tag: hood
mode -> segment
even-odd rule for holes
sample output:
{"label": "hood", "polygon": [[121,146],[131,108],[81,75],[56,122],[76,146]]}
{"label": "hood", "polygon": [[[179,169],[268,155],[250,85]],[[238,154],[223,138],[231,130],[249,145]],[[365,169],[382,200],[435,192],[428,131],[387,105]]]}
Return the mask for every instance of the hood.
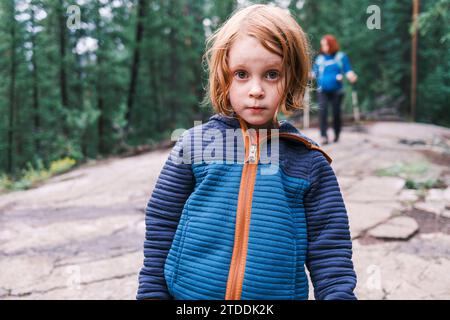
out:
{"label": "hood", "polygon": [[[286,120],[278,121],[278,128],[280,133],[284,133],[293,135],[306,140],[310,142],[312,145],[319,146],[316,142],[303,134],[294,126]],[[228,116],[220,114],[216,114],[210,117],[209,120],[214,120],[222,122],[231,128],[240,128],[239,116],[234,112],[231,116]]]}

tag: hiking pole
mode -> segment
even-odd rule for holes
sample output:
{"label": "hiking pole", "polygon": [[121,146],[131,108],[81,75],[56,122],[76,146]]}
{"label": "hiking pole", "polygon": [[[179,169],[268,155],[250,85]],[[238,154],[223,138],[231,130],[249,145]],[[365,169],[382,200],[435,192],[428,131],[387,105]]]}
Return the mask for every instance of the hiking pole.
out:
{"label": "hiking pole", "polygon": [[356,125],[359,125],[360,123],[360,115],[358,103],[358,97],[357,92],[356,83],[353,83],[352,86],[352,104],[354,121]]}
{"label": "hiking pole", "polygon": [[358,99],[356,83],[354,83],[350,86],[352,86],[352,105],[353,111],[354,123],[355,131],[359,132],[364,130],[363,129],[363,128],[360,117],[360,112],[358,103]]}

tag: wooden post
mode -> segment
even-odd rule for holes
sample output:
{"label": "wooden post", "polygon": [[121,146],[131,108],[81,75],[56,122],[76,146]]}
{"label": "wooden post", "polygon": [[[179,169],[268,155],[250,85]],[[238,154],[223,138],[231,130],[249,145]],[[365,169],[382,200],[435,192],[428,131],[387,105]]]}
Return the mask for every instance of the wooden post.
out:
{"label": "wooden post", "polygon": [[419,11],[419,0],[413,0],[413,4],[412,21],[414,30],[412,36],[411,64],[411,117],[412,121],[416,121],[416,97],[417,75],[417,54],[418,32],[418,20],[417,22]]}

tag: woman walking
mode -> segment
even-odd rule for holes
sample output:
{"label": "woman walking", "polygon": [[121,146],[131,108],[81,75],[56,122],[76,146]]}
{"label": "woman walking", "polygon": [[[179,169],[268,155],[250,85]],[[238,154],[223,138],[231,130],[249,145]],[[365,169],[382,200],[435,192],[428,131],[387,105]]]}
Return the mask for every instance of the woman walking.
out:
{"label": "woman walking", "polygon": [[321,40],[321,48],[320,53],[315,60],[313,67],[313,75],[316,79],[318,96],[320,129],[321,137],[321,144],[328,144],[328,137],[327,133],[328,125],[327,121],[328,117],[328,104],[332,105],[333,114],[334,142],[338,142],[341,129],[341,105],[344,94],[342,83],[344,74],[353,85],[357,80],[357,76],[352,70],[348,56],[339,49],[339,45],[335,37],[331,35],[324,35]]}

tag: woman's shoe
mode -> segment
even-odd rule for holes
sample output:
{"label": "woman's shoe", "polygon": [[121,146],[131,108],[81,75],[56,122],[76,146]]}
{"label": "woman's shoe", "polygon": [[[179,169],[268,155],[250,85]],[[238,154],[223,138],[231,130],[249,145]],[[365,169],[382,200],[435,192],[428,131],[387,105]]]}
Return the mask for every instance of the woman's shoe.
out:
{"label": "woman's shoe", "polygon": [[326,137],[322,137],[321,144],[321,145],[325,145],[329,143],[328,140],[328,138]]}

